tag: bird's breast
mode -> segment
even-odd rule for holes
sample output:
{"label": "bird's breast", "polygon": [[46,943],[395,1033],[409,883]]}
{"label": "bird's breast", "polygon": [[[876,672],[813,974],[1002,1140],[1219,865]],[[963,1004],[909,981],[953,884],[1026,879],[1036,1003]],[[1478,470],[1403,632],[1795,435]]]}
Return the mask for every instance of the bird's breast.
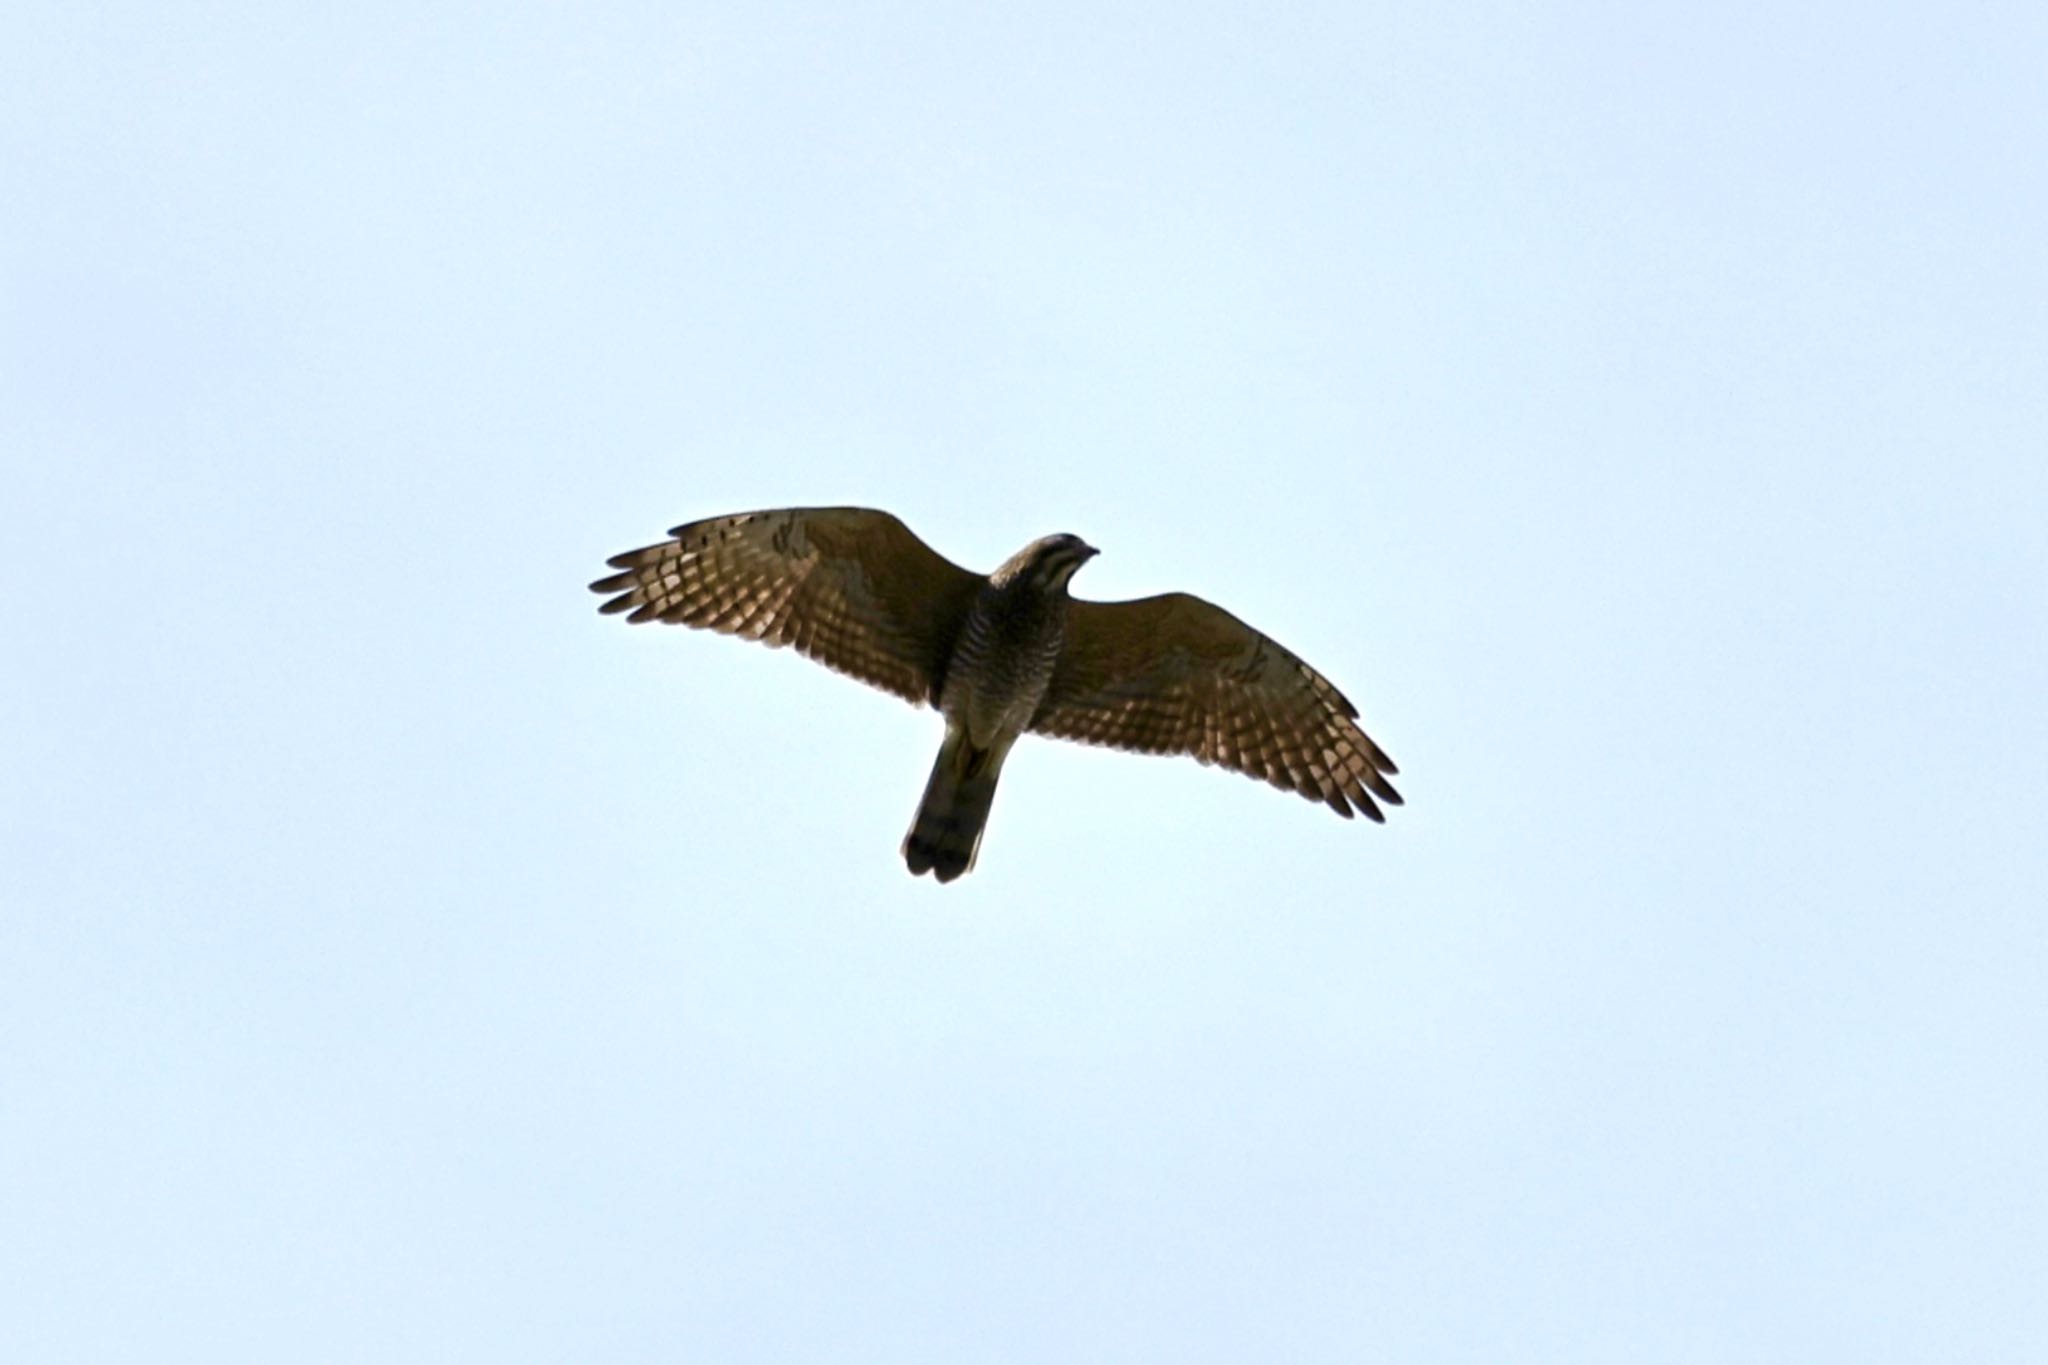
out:
{"label": "bird's breast", "polygon": [[950,662],[940,700],[940,709],[951,721],[964,727],[978,748],[1013,739],[1027,727],[1050,682],[1062,642],[1063,613],[1028,609],[990,594],[969,613]]}

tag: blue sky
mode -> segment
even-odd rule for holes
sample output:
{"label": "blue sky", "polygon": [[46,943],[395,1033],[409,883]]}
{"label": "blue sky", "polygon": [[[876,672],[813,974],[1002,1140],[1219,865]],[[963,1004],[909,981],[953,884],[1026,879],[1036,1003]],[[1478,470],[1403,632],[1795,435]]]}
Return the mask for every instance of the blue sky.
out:
{"label": "blue sky", "polygon": [[[2048,1348],[2048,930],[2041,774],[2048,765],[2048,265],[2038,6],[448,6],[26,5],[0,20],[0,707],[0,1355],[19,1360],[910,1360],[2034,1361]],[[984,569],[1054,529],[1100,545],[1080,594],[1203,593],[1295,648],[1349,693],[1402,769],[1407,806],[1376,828],[1194,765],[1036,743],[1013,755],[977,871],[945,889],[907,877],[895,853],[938,740],[938,720],[781,652],[599,618],[585,586],[610,555],[706,514],[814,502],[887,506],[955,561]]]}

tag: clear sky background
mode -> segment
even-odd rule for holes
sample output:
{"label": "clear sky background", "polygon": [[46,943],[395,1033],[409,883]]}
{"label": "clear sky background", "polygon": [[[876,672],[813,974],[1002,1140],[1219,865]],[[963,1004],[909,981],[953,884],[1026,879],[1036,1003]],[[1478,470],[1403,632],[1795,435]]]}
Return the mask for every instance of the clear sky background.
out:
{"label": "clear sky background", "polygon": [[[2038,1361],[2048,1357],[2048,384],[2048,10],[2011,5],[97,5],[16,0],[0,44],[0,1357],[17,1361]],[[757,507],[844,502],[889,507],[957,562],[984,569],[1054,529],[1100,545],[1083,596],[1201,592],[1295,648],[1349,692],[1403,770],[1408,806],[1378,828],[1193,764],[1031,742],[1014,754],[976,872],[945,889],[907,877],[896,852],[939,738],[937,719],[780,651],[600,618],[585,582],[677,521]]]}

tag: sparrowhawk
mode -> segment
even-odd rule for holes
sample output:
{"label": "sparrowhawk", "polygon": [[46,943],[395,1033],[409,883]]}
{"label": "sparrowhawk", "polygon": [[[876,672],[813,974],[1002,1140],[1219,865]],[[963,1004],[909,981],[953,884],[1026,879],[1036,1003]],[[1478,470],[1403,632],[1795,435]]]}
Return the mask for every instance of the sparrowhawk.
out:
{"label": "sparrowhawk", "polygon": [[843,507],[759,511],[697,521],[671,529],[669,540],[610,558],[615,573],[589,585],[609,597],[601,612],[719,631],[797,650],[841,672],[942,713],[947,730],[902,852],[911,872],[949,882],[973,867],[1003,761],[1020,735],[1030,732],[1146,753],[1190,754],[1322,802],[1347,819],[1356,811],[1382,822],[1379,802],[1402,803],[1388,779],[1397,767],[1357,723],[1357,708],[1303,660],[1221,608],[1184,592],[1111,603],[1070,598],[1068,580],[1097,550],[1071,534],[1036,539],[986,577],[965,570],[936,553],[889,512]]}

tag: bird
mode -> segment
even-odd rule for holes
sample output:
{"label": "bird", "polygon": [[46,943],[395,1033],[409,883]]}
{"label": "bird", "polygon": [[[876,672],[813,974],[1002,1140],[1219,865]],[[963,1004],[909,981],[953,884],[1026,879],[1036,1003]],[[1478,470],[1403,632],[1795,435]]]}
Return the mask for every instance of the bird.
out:
{"label": "bird", "polygon": [[1036,538],[986,576],[944,558],[889,512],[857,506],[755,510],[676,525],[662,542],[610,557],[611,574],[588,585],[606,598],[598,611],[637,623],[679,624],[786,647],[944,717],[944,737],[900,854],[912,874],[948,883],[974,868],[1004,761],[1020,736],[1035,734],[1149,754],[1185,754],[1325,804],[1339,815],[1385,822],[1381,804],[1400,805],[1393,760],[1359,727],[1359,711],[1334,685],[1295,654],[1223,609],[1184,591],[1109,603],[1072,597],[1068,584],[1098,550],[1071,533]]}

